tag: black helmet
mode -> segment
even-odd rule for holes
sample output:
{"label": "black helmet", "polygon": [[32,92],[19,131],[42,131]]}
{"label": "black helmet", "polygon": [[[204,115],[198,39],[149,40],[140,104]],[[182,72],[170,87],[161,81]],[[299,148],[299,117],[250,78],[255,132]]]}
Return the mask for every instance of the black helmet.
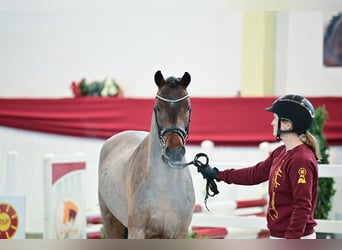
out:
{"label": "black helmet", "polygon": [[271,107],[266,108],[266,110],[277,114],[279,118],[279,122],[283,118],[287,119],[292,121],[293,127],[294,128],[290,131],[299,133],[303,132],[307,130],[311,127],[313,120],[315,111],[313,105],[305,98],[299,95],[292,94],[288,94],[278,98],[273,103]]}

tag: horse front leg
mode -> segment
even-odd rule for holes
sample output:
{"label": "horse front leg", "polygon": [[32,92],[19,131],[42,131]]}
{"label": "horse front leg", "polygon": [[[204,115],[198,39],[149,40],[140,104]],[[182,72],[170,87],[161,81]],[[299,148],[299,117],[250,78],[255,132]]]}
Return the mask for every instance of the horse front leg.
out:
{"label": "horse front leg", "polygon": [[188,237],[188,230],[187,230],[185,231],[184,231],[177,236],[176,239],[187,239]]}
{"label": "horse front leg", "polygon": [[100,194],[99,192],[99,202],[101,215],[102,219],[102,223],[104,228],[105,234],[105,238],[108,239],[116,239],[127,238],[126,232],[127,228],[115,217],[107,207]]}
{"label": "horse front leg", "polygon": [[146,223],[147,223],[145,219],[144,213],[137,213],[135,214],[129,213],[128,218],[127,224],[128,226],[128,239],[145,239],[147,238],[146,227]]}
{"label": "horse front leg", "polygon": [[146,237],[145,231],[143,229],[139,228],[128,228],[128,239],[145,239]]}

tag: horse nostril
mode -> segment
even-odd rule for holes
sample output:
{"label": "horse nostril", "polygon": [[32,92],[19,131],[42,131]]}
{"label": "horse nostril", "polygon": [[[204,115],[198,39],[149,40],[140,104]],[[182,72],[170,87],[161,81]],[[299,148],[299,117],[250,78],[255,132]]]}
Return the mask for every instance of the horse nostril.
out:
{"label": "horse nostril", "polygon": [[181,146],[179,149],[181,155],[184,156],[185,155],[185,151],[186,151],[184,146]]}
{"label": "horse nostril", "polygon": [[166,148],[166,152],[165,150],[167,156],[173,161],[180,161],[185,154],[185,147],[183,146],[181,146],[176,148],[172,148],[170,147]]}

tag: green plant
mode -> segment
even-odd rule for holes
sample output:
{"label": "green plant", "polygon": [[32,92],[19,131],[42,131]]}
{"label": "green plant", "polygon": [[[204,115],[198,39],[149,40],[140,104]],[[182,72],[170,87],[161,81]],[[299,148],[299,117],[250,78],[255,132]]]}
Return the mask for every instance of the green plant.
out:
{"label": "green plant", "polygon": [[188,232],[188,234],[187,238],[190,239],[209,239],[209,236],[197,236],[199,235],[195,232]]}
{"label": "green plant", "polygon": [[186,238],[191,239],[196,239],[197,233],[195,232],[189,232],[188,235],[188,237]]}
{"label": "green plant", "polygon": [[[318,178],[318,195],[315,212],[314,213],[314,217],[317,219],[327,219],[330,211],[332,207],[332,200],[334,195],[336,191],[334,188],[334,179],[330,177],[331,178]],[[318,106],[315,111],[315,115],[312,126],[309,131],[314,135],[318,142],[320,148],[321,158],[318,163],[321,164],[329,164],[328,156],[329,158],[327,141],[324,135],[324,125],[328,117],[328,113],[325,106]],[[321,237],[318,234],[317,237]]]}
{"label": "green plant", "polygon": [[101,232],[100,239],[105,239],[105,233],[104,228],[105,227],[101,226],[100,231]]}
{"label": "green plant", "polygon": [[120,87],[115,80],[110,78],[106,78],[102,81],[97,81],[87,82],[85,78],[84,78],[80,80],[82,81],[76,82],[74,80],[71,84],[71,88],[73,93],[75,97],[86,96],[97,96],[108,97],[112,96],[113,97],[117,96],[121,97],[122,95],[122,91]]}

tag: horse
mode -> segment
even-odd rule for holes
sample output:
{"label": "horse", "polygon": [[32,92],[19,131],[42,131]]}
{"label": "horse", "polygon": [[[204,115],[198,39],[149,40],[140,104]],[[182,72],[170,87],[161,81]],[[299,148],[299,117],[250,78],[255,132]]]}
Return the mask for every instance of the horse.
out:
{"label": "horse", "polygon": [[323,59],[325,67],[326,66],[342,66],[342,12],[339,12],[341,13],[335,15],[330,21],[326,29],[325,28],[324,39],[324,55]]}
{"label": "horse", "polygon": [[153,109],[151,122],[150,131],[127,130],[118,133],[107,139],[101,148],[100,155],[98,177],[98,197],[105,238],[118,238],[139,239],[162,238],[168,239],[187,238],[195,204],[195,197],[192,179],[189,168],[185,168],[185,146],[189,131],[191,111],[190,97],[187,88],[191,80],[190,74],[186,71],[181,78],[171,77],[164,79],[161,71],[157,71],[153,77],[158,88]]}

